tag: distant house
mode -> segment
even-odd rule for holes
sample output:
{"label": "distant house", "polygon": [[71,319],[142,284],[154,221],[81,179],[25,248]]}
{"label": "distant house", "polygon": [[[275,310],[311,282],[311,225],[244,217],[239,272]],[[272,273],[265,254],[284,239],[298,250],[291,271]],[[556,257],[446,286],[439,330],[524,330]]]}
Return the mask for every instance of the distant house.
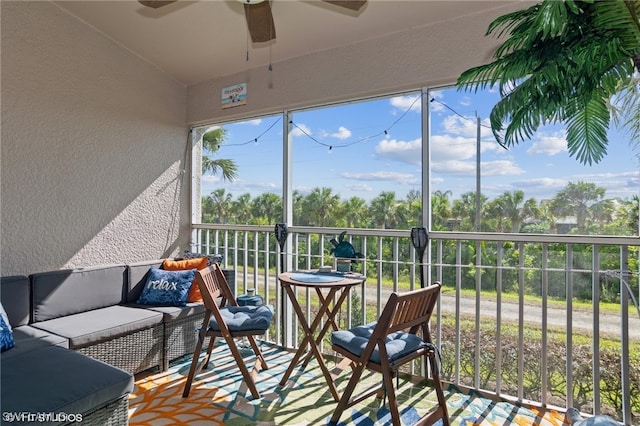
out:
{"label": "distant house", "polygon": [[555,223],[556,234],[566,234],[570,233],[573,229],[577,228],[577,218],[574,216],[567,216],[562,218],[558,218]]}

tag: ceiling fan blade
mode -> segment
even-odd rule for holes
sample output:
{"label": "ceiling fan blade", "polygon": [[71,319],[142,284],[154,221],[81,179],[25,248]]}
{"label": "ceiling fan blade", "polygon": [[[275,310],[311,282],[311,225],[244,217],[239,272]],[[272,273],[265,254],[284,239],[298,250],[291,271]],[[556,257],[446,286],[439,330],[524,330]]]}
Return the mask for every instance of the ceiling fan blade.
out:
{"label": "ceiling fan blade", "polygon": [[333,4],[342,7],[352,10],[357,11],[361,9],[363,7],[367,0],[324,0],[325,2]]}
{"label": "ceiling fan blade", "polygon": [[272,14],[270,2],[265,0],[264,2],[252,4],[244,4],[245,14],[250,35],[252,42],[264,42],[272,40],[276,38],[275,27]]}
{"label": "ceiling fan blade", "polygon": [[168,5],[177,1],[178,0],[139,0],[139,4],[140,3],[145,6],[155,9]]}

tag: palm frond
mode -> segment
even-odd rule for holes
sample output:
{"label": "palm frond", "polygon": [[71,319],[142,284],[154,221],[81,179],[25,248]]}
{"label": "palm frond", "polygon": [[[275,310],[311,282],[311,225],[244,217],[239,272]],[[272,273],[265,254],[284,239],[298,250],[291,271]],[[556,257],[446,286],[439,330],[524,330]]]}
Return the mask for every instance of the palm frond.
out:
{"label": "palm frond", "polygon": [[607,141],[607,131],[609,127],[610,114],[605,101],[601,98],[594,97],[586,104],[582,110],[577,112],[568,122],[567,127],[567,142],[570,155],[577,157],[580,162],[590,164],[599,162],[606,154]]}
{"label": "palm frond", "polygon": [[[568,146],[570,154],[583,163],[598,162],[606,153],[606,131],[609,125],[608,99],[620,91],[620,86],[631,79],[640,60],[634,61],[640,51],[640,0],[616,0],[606,1],[584,0],[543,0],[540,4],[496,18],[486,33],[509,37],[497,50],[491,63],[471,68],[460,75],[457,82],[459,89],[476,90],[499,84],[501,99],[494,107],[490,115],[492,130],[498,141],[511,146],[533,136],[538,127],[546,123],[562,122],[568,124]],[[631,126],[636,136],[640,135],[640,126],[635,121]]]}

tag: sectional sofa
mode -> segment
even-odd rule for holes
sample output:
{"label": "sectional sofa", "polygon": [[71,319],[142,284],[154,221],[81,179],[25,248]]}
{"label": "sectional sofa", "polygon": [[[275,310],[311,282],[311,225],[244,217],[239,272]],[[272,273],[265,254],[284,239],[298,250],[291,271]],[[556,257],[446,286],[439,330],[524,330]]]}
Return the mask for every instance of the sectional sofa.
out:
{"label": "sectional sofa", "polygon": [[[133,390],[134,374],[154,368],[166,371],[170,361],[193,352],[197,336],[196,331],[202,323],[205,308],[201,302],[188,303],[184,306],[159,306],[137,304],[152,268],[162,268],[163,260],[34,273],[28,276],[1,277],[0,299],[8,317],[16,346],[0,354],[1,385],[0,402],[3,413],[2,424],[23,424],[31,422],[47,424],[64,424],[82,420],[82,424],[117,425],[128,424],[128,395]],[[236,283],[233,271],[224,270],[230,282]]]}

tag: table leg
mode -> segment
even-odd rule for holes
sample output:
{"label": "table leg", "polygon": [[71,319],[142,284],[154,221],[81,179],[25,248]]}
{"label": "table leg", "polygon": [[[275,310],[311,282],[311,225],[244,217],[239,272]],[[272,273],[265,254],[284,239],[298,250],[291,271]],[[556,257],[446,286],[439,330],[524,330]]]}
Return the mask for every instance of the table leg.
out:
{"label": "table leg", "polygon": [[[308,324],[303,311],[298,302],[291,286],[287,283],[282,283],[282,286],[291,301],[294,310],[300,322],[301,327],[303,328],[304,334],[302,341],[280,383],[281,385],[285,384],[299,360],[304,353],[308,344],[312,344],[314,342],[313,335],[321,320],[324,312],[327,308],[322,301],[319,312],[310,326]],[[330,294],[331,296],[336,293],[336,289],[331,289]]]}
{"label": "table leg", "polygon": [[330,373],[325,363],[321,353],[313,337],[314,332],[318,327],[323,317],[325,312],[329,312],[329,305],[335,294],[338,289],[332,288],[324,301],[322,301],[319,311],[311,325],[312,326],[308,326],[302,310],[290,286],[283,283],[283,287],[291,300],[294,309],[299,319],[305,333],[304,337],[280,383],[281,387],[286,383],[296,365],[306,349],[307,344],[311,347],[310,356],[315,356],[326,380],[333,397],[336,402],[340,399]]}
{"label": "table leg", "polygon": [[[332,326],[334,331],[338,331],[339,327],[335,321],[336,316],[349,293],[349,288],[342,288],[341,293],[336,303],[334,304],[333,309],[329,310],[329,305],[335,294],[329,294],[325,300],[320,290],[321,289],[316,289],[322,306],[325,307],[324,311],[319,312],[318,316],[324,315],[326,313],[327,317],[327,321],[318,335],[315,340],[316,346],[319,346],[326,333],[328,332],[329,326]],[[310,353],[304,360],[302,364],[302,368],[305,368],[311,358]]]}

